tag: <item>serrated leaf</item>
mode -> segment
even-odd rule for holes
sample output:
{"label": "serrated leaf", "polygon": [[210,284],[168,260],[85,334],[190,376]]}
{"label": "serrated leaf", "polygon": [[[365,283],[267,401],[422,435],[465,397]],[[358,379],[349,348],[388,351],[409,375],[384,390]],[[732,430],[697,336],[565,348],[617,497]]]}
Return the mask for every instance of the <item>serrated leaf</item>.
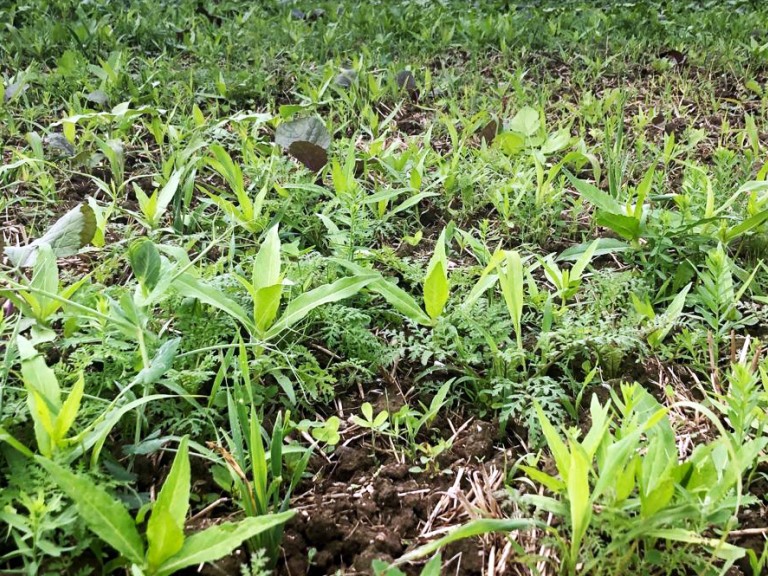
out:
{"label": "serrated leaf", "polygon": [[49,474],[59,487],[75,504],[80,518],[91,531],[116,550],[129,561],[141,565],[144,561],[144,548],[141,537],[136,529],[134,521],[121,503],[113,498],[92,480],[75,474],[55,463],[37,456],[37,461]]}
{"label": "serrated leaf", "polygon": [[37,253],[41,245],[46,244],[50,245],[55,256],[59,258],[73,255],[92,240],[96,230],[96,218],[93,210],[88,204],[79,204],[54,223],[51,227],[42,237],[23,247],[15,247],[9,246],[5,248],[4,252],[14,266],[27,267],[33,266],[37,258]]}

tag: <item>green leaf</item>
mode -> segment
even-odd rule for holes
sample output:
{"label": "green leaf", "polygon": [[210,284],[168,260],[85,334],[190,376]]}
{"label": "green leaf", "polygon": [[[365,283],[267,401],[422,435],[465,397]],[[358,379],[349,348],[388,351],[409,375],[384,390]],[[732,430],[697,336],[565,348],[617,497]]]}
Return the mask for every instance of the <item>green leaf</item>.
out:
{"label": "green leaf", "polygon": [[535,407],[541,427],[549,448],[555,460],[556,466],[560,475],[564,481],[568,482],[568,474],[571,466],[570,463],[571,455],[567,447],[558,434],[544,413],[539,404],[535,401]]}
{"label": "green leaf", "polygon": [[434,323],[442,312],[449,297],[449,288],[446,271],[443,262],[438,262],[430,268],[424,283],[424,299],[426,312]]}
{"label": "green leaf", "polygon": [[506,306],[514,325],[517,344],[519,349],[522,349],[522,327],[521,323],[524,300],[524,288],[525,280],[523,269],[522,261],[517,251],[508,251],[506,254],[506,264],[505,268],[499,275],[499,281]]}
{"label": "green leaf", "polygon": [[79,204],[54,223],[51,227],[42,237],[23,247],[6,246],[4,252],[13,265],[20,267],[29,267],[34,265],[37,258],[37,253],[41,245],[49,244],[56,258],[64,257],[73,255],[92,240],[96,230],[96,218],[93,210],[88,204]]}
{"label": "green leaf", "polygon": [[750,231],[758,227],[768,219],[768,210],[764,210],[754,215],[737,225],[729,228],[728,229],[725,234],[725,241],[729,242]]}
{"label": "green leaf", "polygon": [[53,303],[58,302],[47,295],[57,295],[59,291],[59,273],[55,256],[51,247],[46,244],[41,244],[38,249],[38,255],[33,270],[30,286],[40,292],[35,294],[33,298],[29,300],[39,320],[45,320],[47,315],[45,310]]}
{"label": "green leaf", "polygon": [[134,521],[120,502],[114,499],[105,491],[90,479],[76,475],[55,463],[41,457],[36,457],[37,462],[45,469],[63,492],[74,502],[79,515],[86,526],[102,540],[111,546],[129,561],[140,565],[144,564],[144,547]]}
{"label": "green leaf", "polygon": [[608,194],[602,191],[593,185],[577,178],[567,170],[564,169],[564,172],[571,183],[582,197],[590,203],[601,210],[617,214],[622,213],[622,207],[617,200]]}
{"label": "green leaf", "polygon": [[156,576],[168,576],[186,567],[216,560],[231,553],[235,549],[244,541],[283,524],[294,515],[293,510],[285,513],[247,518],[237,523],[226,523],[214,526],[187,538],[179,552],[164,562],[157,570]]}
{"label": "green leaf", "polygon": [[279,309],[283,287],[282,282],[271,286],[258,289],[254,298],[254,307],[255,315],[254,319],[259,333],[265,332],[273,322]]}
{"label": "green leaf", "polygon": [[571,282],[579,281],[586,267],[590,262],[599,242],[595,239],[573,265],[570,272],[570,278]]}
{"label": "green leaf", "polygon": [[706,538],[697,533],[678,528],[671,528],[669,529],[657,529],[644,532],[643,536],[705,546],[712,548],[712,552],[715,557],[725,560],[738,560],[746,554],[744,548],[736,546],[715,538]]}
{"label": "green leaf", "polygon": [[398,311],[413,321],[423,325],[431,325],[431,319],[426,315],[413,297],[407,292],[393,283],[387,280],[377,272],[363,267],[349,261],[338,259],[332,259],[337,263],[357,275],[362,276],[376,275],[376,279],[369,284],[366,289],[379,294],[391,305]]}
{"label": "green leaf", "polygon": [[55,447],[53,438],[55,434],[54,422],[61,408],[60,386],[53,370],[47,366],[43,358],[37,351],[29,340],[19,335],[17,339],[17,346],[21,360],[21,367],[22,379],[28,392],[27,403],[34,422],[34,429],[39,451],[44,455],[51,456]]}
{"label": "green leaf", "polygon": [[54,444],[57,444],[65,438],[76,418],[84,392],[84,377],[82,372],[81,372],[74,386],[63,403],[55,423]]}
{"label": "green leaf", "polygon": [[435,249],[428,266],[424,283],[424,292],[425,310],[430,317],[433,323],[442,312],[448,299],[449,293],[449,288],[447,274],[448,264],[445,249],[445,240],[446,230],[444,229],[441,233],[436,243]]}
{"label": "green leaf", "polygon": [[438,553],[425,565],[421,573],[421,576],[440,576],[442,567],[442,562],[441,555]]}
{"label": "green leaf", "polygon": [[571,557],[576,559],[583,538],[590,523],[591,517],[591,505],[589,479],[590,463],[582,447],[578,445],[573,445],[571,453],[570,466],[567,481],[567,488],[570,510],[572,532],[571,539]]}
{"label": "green leaf", "polygon": [[525,106],[517,113],[509,123],[507,127],[508,130],[521,134],[526,137],[534,136],[539,130],[541,123],[539,112],[535,109],[528,106]]}
{"label": "green leaf", "polygon": [[497,135],[493,142],[493,147],[501,149],[504,154],[511,157],[516,155],[522,151],[525,147],[525,141],[523,137],[518,134],[508,132],[504,132]]}
{"label": "green leaf", "polygon": [[664,326],[655,331],[648,336],[648,343],[652,346],[657,346],[662,342],[677,320],[683,311],[687,295],[693,283],[688,283],[675,297],[668,307],[664,314]]}
{"label": "green leaf", "polygon": [[184,526],[187,512],[189,508],[189,501],[191,477],[188,450],[188,437],[184,436],[181,440],[169,474],[162,487],[153,508],[147,527],[147,537],[149,544],[147,559],[151,567],[157,567],[180,550],[184,541]]}
{"label": "green leaf", "polygon": [[610,229],[622,237],[628,240],[636,240],[640,238],[642,234],[642,229],[640,221],[636,217],[606,212],[600,212],[595,219],[596,224]]}
{"label": "green leaf", "polygon": [[[631,246],[625,242],[614,238],[601,238],[596,240],[597,244],[593,253],[593,257],[597,257],[608,254],[630,250]],[[563,251],[556,259],[558,261],[567,261],[578,260],[581,255],[594,243],[592,242],[585,242],[571,247]]]}
{"label": "green leaf", "polygon": [[174,288],[182,295],[196,298],[202,302],[222,310],[238,321],[252,333],[257,332],[254,322],[249,318],[247,313],[241,306],[218,290],[202,282],[188,273],[184,273],[177,277],[173,283]]}
{"label": "green leaf", "polygon": [[150,223],[153,228],[157,226],[166,210],[176,194],[182,177],[185,171],[177,168],[172,174],[162,189],[158,193],[153,213],[149,215]]}
{"label": "green leaf", "polygon": [[274,225],[267,233],[265,239],[260,248],[253,265],[252,284],[257,290],[262,288],[274,286],[280,282],[281,262],[281,244],[278,231],[278,225]]}
{"label": "green leaf", "polygon": [[431,325],[431,319],[422,310],[414,298],[405,291],[396,285],[382,278],[368,284],[368,289],[379,294],[391,305],[398,311],[413,321],[423,325]]}
{"label": "green leaf", "polygon": [[343,278],[331,284],[327,284],[300,295],[289,303],[281,317],[272,326],[265,335],[265,339],[271,339],[301,320],[314,309],[322,305],[339,301],[351,297],[364,287],[378,279],[377,275]]}
{"label": "green leaf", "polygon": [[172,366],[178,351],[178,348],[181,342],[181,338],[177,337],[164,342],[150,362],[149,366],[144,367],[135,377],[134,382],[147,386],[151,385],[157,382]]}
{"label": "green leaf", "polygon": [[535,528],[541,524],[533,519],[497,519],[481,519],[473,520],[455,529],[443,537],[428,543],[404,555],[394,563],[398,565],[415,560],[433,553],[441,548],[459,540],[489,533],[502,533]]}
{"label": "green leaf", "polygon": [[154,289],[160,279],[161,265],[161,260],[159,252],[153,242],[147,239],[145,239],[133,244],[130,248],[128,256],[132,271],[140,283],[146,294]]}

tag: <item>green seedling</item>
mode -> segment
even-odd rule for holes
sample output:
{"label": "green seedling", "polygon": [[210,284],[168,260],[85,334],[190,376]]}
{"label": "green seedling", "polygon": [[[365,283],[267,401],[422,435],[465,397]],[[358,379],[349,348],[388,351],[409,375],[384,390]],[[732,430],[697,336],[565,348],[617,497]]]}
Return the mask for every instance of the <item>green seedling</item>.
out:
{"label": "green seedling", "polygon": [[76,474],[50,460],[38,457],[38,461],[62,491],[73,501],[81,519],[91,531],[120,554],[118,565],[129,565],[132,574],[150,576],[168,576],[188,567],[210,562],[229,554],[243,542],[284,524],[294,513],[288,512],[251,517],[237,522],[228,522],[216,525],[187,537],[184,529],[189,506],[191,476],[188,452],[188,441],[185,436],[181,441],[170,471],[153,505],[145,533],[146,545],[136,526],[137,520],[131,517],[124,504],[114,498],[88,477]]}
{"label": "green seedling", "polygon": [[236,203],[230,201],[225,198],[225,192],[209,186],[213,191],[199,184],[197,188],[206,193],[213,203],[220,208],[233,223],[252,233],[259,233],[264,227],[262,216],[263,205],[268,190],[266,186],[261,189],[253,201],[246,188],[242,171],[239,165],[234,162],[228,152],[221,145],[215,144],[209,147],[213,155],[206,160],[206,164],[223,179],[236,199]]}

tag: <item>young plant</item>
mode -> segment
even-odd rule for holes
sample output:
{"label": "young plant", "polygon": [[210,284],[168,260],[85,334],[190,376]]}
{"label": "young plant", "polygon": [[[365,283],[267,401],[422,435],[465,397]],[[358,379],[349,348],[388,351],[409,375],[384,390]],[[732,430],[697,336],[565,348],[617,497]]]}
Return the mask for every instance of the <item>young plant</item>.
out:
{"label": "young plant", "polygon": [[81,519],[94,534],[119,553],[118,565],[129,565],[132,574],[147,576],[168,576],[188,567],[210,562],[229,554],[243,542],[284,524],[294,513],[288,512],[251,517],[239,521],[219,524],[187,537],[184,530],[189,503],[191,476],[188,452],[188,440],[185,436],[180,443],[169,474],[154,503],[145,534],[146,544],[136,526],[138,519],[132,518],[122,502],[115,499],[88,477],[76,474],[52,461],[41,457],[36,459],[58,486],[73,502]]}
{"label": "young plant", "polygon": [[[285,446],[285,440],[290,432],[289,423],[290,414],[278,414],[268,444],[269,452],[265,445],[260,422],[252,405],[250,412],[246,409],[247,401],[238,401],[228,392],[227,397],[231,435],[225,435],[228,451],[219,446],[215,447],[224,459],[238,504],[249,518],[273,514],[285,513],[288,509],[293,491],[301,479],[311,455],[311,451],[297,446]],[[248,538],[247,543],[253,553],[264,548],[274,567],[283,535],[282,524],[274,527]],[[236,395],[242,399],[245,392],[241,387],[236,387]]]}
{"label": "young plant", "polygon": [[448,268],[448,263],[445,250],[445,238],[446,232],[444,229],[439,237],[426,271],[423,283],[424,310],[417,302],[413,296],[401,288],[386,279],[379,273],[344,260],[334,259],[337,263],[353,272],[358,276],[364,278],[373,278],[367,285],[368,289],[379,294],[392,306],[411,320],[419,324],[434,327],[443,313],[449,297],[450,291],[447,272]]}
{"label": "young plant", "polygon": [[561,311],[565,309],[568,299],[574,295],[580,287],[584,272],[587,266],[590,262],[594,254],[598,244],[598,240],[594,240],[587,248],[576,261],[573,265],[570,270],[560,268],[551,254],[540,260],[540,262],[545,272],[546,277],[555,288],[555,296],[559,298],[561,303]]}
{"label": "young plant", "polygon": [[276,338],[304,318],[314,309],[325,304],[337,302],[355,295],[360,289],[377,280],[377,275],[371,274],[342,278],[330,284],[322,285],[298,296],[289,302],[278,318],[278,313],[283,291],[283,286],[287,283],[281,275],[280,241],[276,225],[267,234],[254,262],[251,280],[236,275],[237,280],[245,287],[251,297],[253,304],[252,314],[248,314],[240,305],[218,290],[202,282],[186,271],[179,273],[173,283],[174,288],[182,295],[196,298],[205,303],[225,311],[244,326],[257,339],[268,341]]}
{"label": "young plant", "polygon": [[[758,455],[768,442],[766,438],[747,441],[740,445],[734,444],[720,424],[705,407],[688,403],[681,403],[710,417],[722,435],[710,443],[699,445],[685,461],[679,461],[674,432],[666,416],[666,412],[650,394],[636,384],[622,387],[622,397],[614,396],[614,403],[622,418],[616,423],[609,415],[610,405],[601,405],[594,396],[590,408],[592,426],[581,441],[573,430],[567,432],[565,442],[557,433],[542,410],[537,407],[538,416],[558,473],[555,477],[531,466],[520,466],[527,475],[553,493],[554,497],[534,495],[525,496],[524,500],[543,510],[564,518],[568,524],[568,535],[563,544],[564,563],[568,575],[583,571],[609,574],[638,562],[634,550],[654,548],[656,540],[699,546],[708,555],[731,564],[745,554],[743,550],[722,540],[703,537],[701,533],[713,527],[727,530],[731,519],[741,504],[742,474],[756,464]],[[597,533],[611,531],[613,539],[593,557],[585,543],[593,529]]]}
{"label": "young plant", "polygon": [[185,173],[185,169],[176,169],[170,176],[162,188],[154,190],[149,197],[136,182],[132,183],[142,217],[141,220],[143,226],[149,230],[154,230],[159,227],[162,219],[177,194],[181,180]]}
{"label": "young plant", "polygon": [[370,430],[372,441],[375,445],[375,436],[385,431],[390,428],[389,417],[389,412],[385,410],[380,411],[378,415],[374,416],[373,407],[369,402],[364,402],[361,406],[362,417],[353,414],[350,419],[352,423],[365,429]]}
{"label": "young plant", "polygon": [[438,238],[433,255],[428,265],[423,286],[425,310],[430,318],[433,325],[437,322],[438,318],[442,314],[449,297],[448,268],[448,264],[445,249],[445,230],[443,230]]}
{"label": "young plant", "polygon": [[243,175],[240,166],[234,162],[228,152],[220,144],[214,144],[209,148],[214,155],[206,160],[207,165],[215,171],[225,182],[235,197],[238,203],[234,203],[224,198],[224,192],[216,189],[212,192],[201,185],[197,187],[208,195],[212,202],[222,210],[231,221],[251,233],[259,233],[263,228],[262,211],[268,188],[264,186],[253,201],[245,186]]}

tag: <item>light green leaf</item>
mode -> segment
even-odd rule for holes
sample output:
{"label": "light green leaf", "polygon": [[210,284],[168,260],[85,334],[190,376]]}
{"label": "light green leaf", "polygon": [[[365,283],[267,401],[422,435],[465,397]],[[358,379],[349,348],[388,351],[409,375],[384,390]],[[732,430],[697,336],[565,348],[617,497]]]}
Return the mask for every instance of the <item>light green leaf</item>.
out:
{"label": "light green leaf", "polygon": [[581,277],[586,267],[590,262],[596,249],[598,244],[598,240],[594,240],[589,246],[581,256],[580,256],[571,269],[570,276],[570,281],[578,281]]}
{"label": "light green leaf", "polygon": [[506,265],[499,275],[499,281],[504,299],[509,313],[514,325],[517,344],[519,349],[522,349],[522,315],[524,300],[524,291],[525,279],[522,262],[520,255],[517,251],[508,251],[506,254]]}
{"label": "light green leaf", "polygon": [[[608,254],[630,250],[631,246],[625,242],[614,238],[600,238],[595,241],[597,245],[593,253],[593,257],[597,257]],[[563,251],[556,259],[558,261],[566,261],[577,260],[592,244],[592,242],[586,242],[573,246]]]}
{"label": "light green leaf", "polygon": [[567,447],[558,434],[544,413],[539,404],[535,401],[535,407],[541,427],[549,448],[555,460],[556,466],[560,475],[566,483],[568,480],[568,476],[571,466],[570,461],[571,455]]}
{"label": "light green leaf", "polygon": [[599,212],[595,220],[596,224],[610,229],[622,237],[628,240],[636,240],[640,238],[642,233],[641,221],[633,216],[629,216],[606,212]]}
{"label": "light green leaf", "polygon": [[184,174],[184,170],[178,169],[173,172],[163,188],[159,191],[155,205],[153,214],[149,215],[148,214],[152,228],[156,227],[159,223],[168,206],[176,194],[180,183],[181,178]]}
{"label": "light green leaf", "polygon": [[449,288],[446,271],[443,262],[437,262],[435,265],[430,267],[424,283],[424,299],[426,312],[434,323],[442,312],[448,300],[449,294]]}
{"label": "light green leaf", "polygon": [[431,320],[422,310],[414,298],[405,291],[396,285],[382,278],[368,284],[368,289],[379,294],[391,305],[397,310],[413,321],[423,325],[427,325],[431,324]]}
{"label": "light green leaf", "polygon": [[591,520],[592,505],[590,496],[589,477],[590,463],[582,447],[578,445],[572,445],[569,474],[567,480],[567,487],[572,527],[571,544],[571,557],[576,558],[584,536]]}
{"label": "light green leaf", "polygon": [[77,415],[84,392],[84,377],[81,371],[75,384],[67,397],[64,401],[55,423],[54,444],[58,444],[62,440],[63,440],[73,424]]}
{"label": "light green leaf", "polygon": [[51,298],[46,294],[57,295],[59,291],[59,273],[56,258],[51,247],[46,244],[41,244],[38,248],[38,255],[33,270],[30,286],[39,292],[29,299],[31,305],[39,320],[45,320],[47,315],[46,311],[52,303],[56,303],[55,306],[58,307],[57,301]]}
{"label": "light green leaf", "polygon": [[273,322],[277,314],[280,304],[283,287],[282,282],[271,286],[264,287],[257,290],[254,300],[255,322],[259,333],[265,332]]}
{"label": "light green leaf", "polygon": [[363,276],[376,275],[377,278],[367,286],[368,290],[379,294],[391,305],[398,311],[413,321],[423,325],[429,325],[432,323],[430,318],[426,315],[413,297],[407,292],[393,283],[387,280],[377,272],[373,270],[365,268],[349,261],[338,259],[334,259],[335,262],[357,275]]}
{"label": "light green leaf", "polygon": [[133,520],[121,503],[114,499],[92,480],[76,475],[55,463],[41,457],[36,457],[37,462],[45,469],[63,492],[75,503],[79,516],[88,528],[102,540],[111,546],[129,561],[141,565],[144,561],[144,546]]}
{"label": "light green leaf", "polygon": [[257,290],[262,288],[274,286],[280,282],[281,260],[280,252],[281,248],[281,244],[278,232],[278,225],[274,225],[267,233],[264,242],[260,248],[253,265],[252,284]]}
{"label": "light green leaf", "polygon": [[420,576],[441,576],[442,564],[441,555],[438,553],[425,565],[422,571]]}
{"label": "light green leaf", "polygon": [[157,567],[180,550],[184,541],[184,526],[187,512],[189,508],[189,499],[191,478],[188,451],[188,437],[184,436],[180,443],[170,471],[153,507],[147,527],[147,537],[149,545],[147,558],[150,566]]}
{"label": "light green leaf", "polygon": [[430,555],[448,544],[467,538],[490,533],[502,533],[535,528],[541,524],[535,520],[529,519],[481,519],[473,520],[455,529],[443,537],[428,543],[400,557],[394,564],[399,565]]}
{"label": "light green leaf", "polygon": [[507,127],[508,130],[521,134],[526,137],[534,136],[539,130],[541,123],[539,112],[535,109],[528,106],[525,106],[517,113],[509,123]]}
{"label": "light green leaf", "polygon": [[229,554],[244,541],[283,524],[294,515],[293,510],[279,514],[251,517],[236,523],[226,523],[214,526],[191,536],[186,539],[180,551],[161,565],[156,572],[156,576],[168,576],[186,567],[213,561]]}
{"label": "light green leaf", "polygon": [[712,548],[712,552],[715,557],[725,560],[737,560],[745,556],[745,549],[731,544],[730,544],[719,539],[703,537],[699,534],[678,528],[672,528],[670,529],[657,529],[644,532],[644,536],[652,538],[656,538],[698,545],[706,546]]}
{"label": "light green leaf", "polygon": [[678,293],[668,307],[664,314],[664,326],[655,331],[648,336],[648,343],[652,346],[657,346],[662,342],[677,320],[683,311],[687,295],[693,283],[689,283]]}

